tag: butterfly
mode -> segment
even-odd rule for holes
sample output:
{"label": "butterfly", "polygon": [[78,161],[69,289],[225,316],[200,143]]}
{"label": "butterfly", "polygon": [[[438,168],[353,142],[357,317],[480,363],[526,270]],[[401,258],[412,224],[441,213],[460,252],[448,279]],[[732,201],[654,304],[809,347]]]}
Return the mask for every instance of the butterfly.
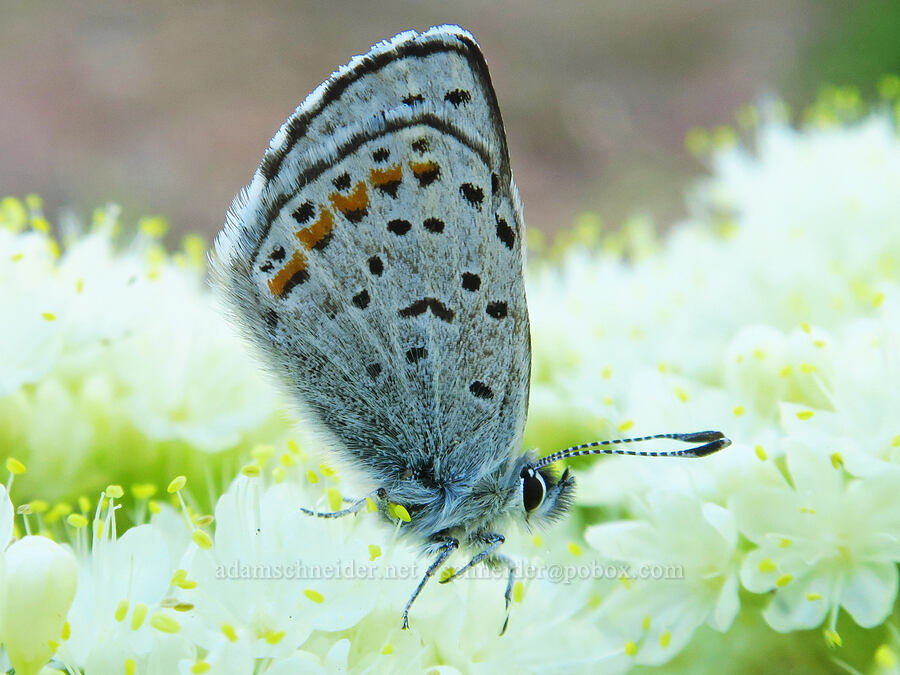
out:
{"label": "butterfly", "polygon": [[[316,88],[277,131],[249,186],[236,197],[214,248],[213,274],[240,326],[312,421],[327,434],[335,450],[373,486],[372,492],[341,511],[311,514],[334,518],[358,512],[371,499],[388,520],[398,523],[396,504],[406,509],[398,531],[420,544],[431,562],[402,613],[406,629],[410,607],[426,583],[460,546],[474,552],[468,562],[441,582],[451,581],[479,563],[508,568],[507,621],[515,564],[499,550],[506,539],[500,528],[510,519],[531,526],[559,519],[572,503],[574,480],[568,468],[559,476],[547,466],[566,457],[596,453],[701,457],[726,447],[731,441],[714,431],[588,443],[542,458],[521,450],[528,403],[531,365],[530,331],[523,276],[525,227],[518,193],[513,180],[502,117],[484,57],[471,33],[447,24],[420,33],[406,31],[356,57]],[[614,449],[607,446],[661,437],[701,445],[686,450],[656,453]]]}

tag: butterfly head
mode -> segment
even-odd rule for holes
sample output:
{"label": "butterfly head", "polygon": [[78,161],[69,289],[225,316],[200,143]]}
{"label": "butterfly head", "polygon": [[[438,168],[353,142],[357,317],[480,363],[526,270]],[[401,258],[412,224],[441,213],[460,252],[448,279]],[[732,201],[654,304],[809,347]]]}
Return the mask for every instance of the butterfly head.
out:
{"label": "butterfly head", "polygon": [[526,522],[530,524],[548,524],[560,518],[568,509],[572,501],[575,482],[568,468],[558,478],[550,471],[544,468],[536,468],[532,462],[528,462],[522,468],[519,475],[521,487],[520,499]]}

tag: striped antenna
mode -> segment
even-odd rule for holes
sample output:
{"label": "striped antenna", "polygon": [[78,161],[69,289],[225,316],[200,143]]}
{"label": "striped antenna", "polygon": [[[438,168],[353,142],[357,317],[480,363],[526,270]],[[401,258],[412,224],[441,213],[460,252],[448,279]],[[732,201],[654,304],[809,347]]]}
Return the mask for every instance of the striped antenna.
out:
{"label": "striped antenna", "polygon": [[[541,459],[533,465],[533,469],[538,469],[560,460],[573,457],[598,454],[655,457],[676,457],[699,458],[712,454],[731,445],[731,441],[718,431],[704,431],[682,434],[660,434],[635,438],[598,441],[575,446],[556,452]],[[697,447],[674,451],[638,451],[606,448],[601,446],[635,443],[656,439],[667,439],[690,443],[702,443]]]}

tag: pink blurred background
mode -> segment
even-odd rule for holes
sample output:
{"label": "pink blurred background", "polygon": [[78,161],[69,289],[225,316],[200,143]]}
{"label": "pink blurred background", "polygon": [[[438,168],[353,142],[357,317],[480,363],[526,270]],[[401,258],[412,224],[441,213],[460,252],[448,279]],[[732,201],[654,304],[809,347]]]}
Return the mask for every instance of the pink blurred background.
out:
{"label": "pink blurred background", "polygon": [[568,225],[581,210],[597,211],[613,228],[634,211],[649,213],[664,225],[683,212],[682,189],[703,167],[683,150],[684,133],[691,127],[733,123],[736,108],[772,91],[796,102],[808,101],[818,83],[841,69],[817,70],[816,55],[856,20],[835,3],[818,0],[616,0],[605,2],[472,1],[438,2],[199,2],[105,3],[93,1],[13,3],[2,0],[0,55],[0,194],[41,193],[51,216],[68,207],[83,216],[109,199],[123,204],[127,219],[150,213],[168,216],[175,232],[192,230],[210,237],[219,229],[233,194],[249,180],[272,134],[305,95],[351,56],[404,29],[453,21],[473,31],[486,54],[506,123],[513,164],[529,224],[551,232]]}

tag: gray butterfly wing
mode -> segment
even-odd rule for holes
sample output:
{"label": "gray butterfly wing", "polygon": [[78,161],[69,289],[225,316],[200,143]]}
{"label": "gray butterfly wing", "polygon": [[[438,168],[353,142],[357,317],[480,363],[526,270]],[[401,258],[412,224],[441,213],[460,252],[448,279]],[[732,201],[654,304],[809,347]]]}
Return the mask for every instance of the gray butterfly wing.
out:
{"label": "gray butterfly wing", "polygon": [[446,483],[494,468],[520,446],[526,416],[530,370],[529,324],[522,273],[524,229],[510,167],[501,117],[483,57],[470,33],[445,25],[422,34],[404,33],[352,61],[316,89],[277,132],[248,190],[238,197],[217,240],[213,271],[246,330],[299,399],[350,456],[375,482],[413,468],[424,482]]}

